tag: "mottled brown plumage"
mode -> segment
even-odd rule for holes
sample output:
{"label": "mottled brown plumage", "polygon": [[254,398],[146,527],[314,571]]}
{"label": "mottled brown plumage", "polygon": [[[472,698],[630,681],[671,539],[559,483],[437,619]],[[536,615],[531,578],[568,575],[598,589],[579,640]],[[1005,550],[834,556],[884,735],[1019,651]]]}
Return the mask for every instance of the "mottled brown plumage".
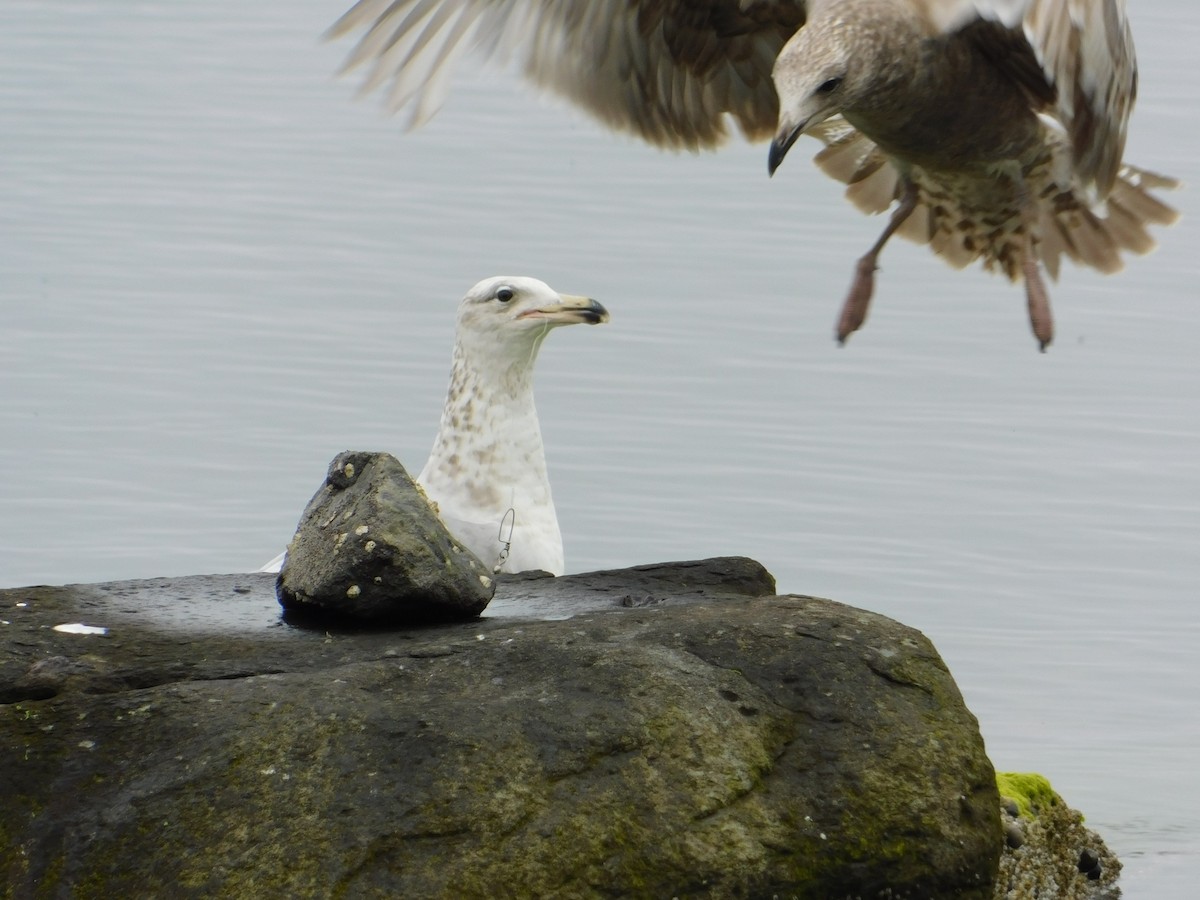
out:
{"label": "mottled brown plumage", "polygon": [[1043,350],[1054,334],[1041,268],[1056,278],[1062,255],[1107,273],[1121,268],[1121,251],[1144,253],[1154,247],[1146,226],[1171,223],[1177,215],[1151,193],[1176,182],[1123,164],[1126,127],[1137,91],[1136,60],[1122,0],[508,0],[360,0],[331,30],[332,35],[363,32],[345,67],[369,66],[364,91],[387,85],[389,108],[410,107],[414,125],[436,112],[457,57],[471,48],[496,61],[515,61],[528,79],[575,102],[605,123],[663,147],[692,150],[716,146],[727,137],[729,119],[750,139],[774,138],[769,159],[772,173],[800,134],[812,134],[827,145],[816,157],[821,169],[848,184],[847,196],[871,214],[893,208],[887,229],[859,264],[837,332],[841,341],[863,323],[872,294],[877,256],[893,232],[925,243],[955,267],[977,260],[1025,283],[1033,328]]}

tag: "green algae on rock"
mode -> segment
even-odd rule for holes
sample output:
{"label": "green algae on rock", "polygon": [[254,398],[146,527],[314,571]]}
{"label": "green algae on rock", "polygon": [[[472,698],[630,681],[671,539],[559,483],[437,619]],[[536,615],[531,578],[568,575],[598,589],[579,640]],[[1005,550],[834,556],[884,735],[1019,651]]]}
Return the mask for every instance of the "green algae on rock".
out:
{"label": "green algae on rock", "polygon": [[1062,802],[1045,777],[1035,773],[1026,773],[998,772],[996,777],[998,789],[1002,798],[1009,798],[1016,803],[1022,817],[1031,818],[1036,816],[1036,810],[1047,809]]}
{"label": "green algae on rock", "polygon": [[1034,773],[997,773],[996,777],[1002,805],[1001,817],[1007,826],[1021,835],[1020,842],[1009,842],[1001,856],[994,900],[1035,900],[1049,897],[1058,900],[1115,900],[1121,893],[1117,883],[1122,866],[1099,835],[1084,826],[1082,814],[1069,807],[1044,776]]}

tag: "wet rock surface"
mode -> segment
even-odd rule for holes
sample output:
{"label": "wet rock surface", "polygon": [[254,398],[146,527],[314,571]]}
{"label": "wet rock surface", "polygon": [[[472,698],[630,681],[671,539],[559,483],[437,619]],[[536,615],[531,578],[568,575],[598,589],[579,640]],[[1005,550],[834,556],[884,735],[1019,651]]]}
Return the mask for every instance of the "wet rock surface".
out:
{"label": "wet rock surface", "polygon": [[322,616],[406,624],[435,621],[472,619],[484,610],[496,590],[489,568],[451,536],[400,462],[389,454],[347,450],[331,461],[326,479],[305,508],[278,579],[277,594],[283,607]]}
{"label": "wet rock surface", "polygon": [[[280,615],[268,574],[1,591],[1,637],[10,651],[0,663],[0,752],[13,763],[0,768],[0,872],[12,893],[203,896],[641,897],[852,896],[991,897],[1003,837],[994,775],[976,725],[935,649],[921,633],[881,616],[819,598],[776,594],[769,574],[750,559],[726,558],[548,579],[517,577],[500,582],[488,616],[469,623],[401,629],[311,629],[289,625]],[[66,621],[106,628],[104,635],[55,632]]]}

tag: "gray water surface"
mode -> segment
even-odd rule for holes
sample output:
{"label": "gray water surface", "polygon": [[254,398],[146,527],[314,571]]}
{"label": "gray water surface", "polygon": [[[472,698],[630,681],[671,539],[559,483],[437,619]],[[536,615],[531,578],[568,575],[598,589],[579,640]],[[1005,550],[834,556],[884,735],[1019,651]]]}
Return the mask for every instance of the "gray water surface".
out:
{"label": "gray water surface", "polygon": [[[1197,774],[1200,612],[1200,318],[1196,311],[1199,229],[1194,186],[1169,198],[1185,213],[1156,252],[1111,278],[1069,268],[1051,289],[1059,336],[1048,355],[1036,353],[1019,288],[972,269],[960,273],[900,240],[886,249],[869,326],[839,350],[831,330],[854,263],[883,225],[859,215],[806,159],[819,145],[801,142],[770,181],[764,147],[734,140],[721,154],[670,156],[609,132],[504,74],[464,71],[439,117],[413,134],[331,75],[349,47],[317,40],[349,0],[177,3],[8,0],[0,9],[0,587],[250,570],[277,553],[338,450],[389,449],[416,472],[428,454],[445,390],[455,305],[467,287],[488,274],[528,274],[601,300],[614,315],[609,326],[555,332],[539,359],[538,400],[570,572],[730,553],[759,558],[785,590],[822,595],[890,615],[927,632],[946,658],[979,722],[998,768],[1044,772],[1125,860],[1128,897],[1190,897],[1200,854],[1200,778]],[[1127,158],[1200,185],[1200,106],[1190,49],[1200,45],[1200,10],[1184,0],[1135,5],[1142,94],[1132,125]]]}

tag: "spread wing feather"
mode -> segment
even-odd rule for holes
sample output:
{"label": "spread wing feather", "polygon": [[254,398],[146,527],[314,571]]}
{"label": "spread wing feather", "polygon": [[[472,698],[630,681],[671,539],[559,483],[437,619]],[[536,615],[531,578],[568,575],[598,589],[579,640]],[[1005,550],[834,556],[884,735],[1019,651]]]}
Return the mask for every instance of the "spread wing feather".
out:
{"label": "spread wing feather", "polygon": [[361,35],[342,70],[367,68],[361,91],[385,90],[388,110],[410,109],[410,124],[417,127],[434,114],[444,99],[456,62],[469,50],[500,64],[515,62],[534,84],[568,98],[610,126],[635,134],[660,147],[696,149],[718,145],[727,135],[727,118],[732,118],[750,139],[770,137],[776,125],[778,102],[770,76],[774,60],[786,40],[804,23],[804,0],[360,0],[329,30],[329,36]]}
{"label": "spread wing feather", "polygon": [[[1125,145],[1127,124],[1137,93],[1136,57],[1124,0],[917,0],[933,22],[944,31],[972,28],[979,20],[999,26],[976,32],[977,45],[1026,88],[1035,107],[1056,117],[1069,136],[1074,167],[1083,184],[1093,186],[1100,197],[1106,196],[1116,182]],[[1039,91],[1037,74],[1044,80]]]}

